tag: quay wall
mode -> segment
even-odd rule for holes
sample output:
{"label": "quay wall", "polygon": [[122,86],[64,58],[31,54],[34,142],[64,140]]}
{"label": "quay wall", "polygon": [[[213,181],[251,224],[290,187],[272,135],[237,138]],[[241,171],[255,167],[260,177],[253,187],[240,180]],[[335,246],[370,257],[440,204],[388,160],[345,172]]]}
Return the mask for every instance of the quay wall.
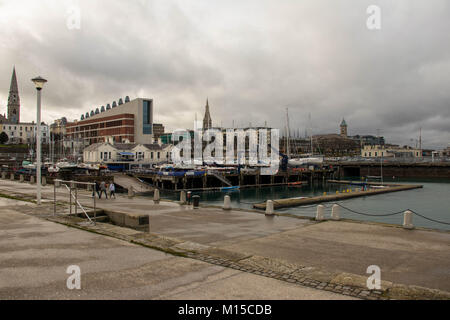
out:
{"label": "quay wall", "polygon": [[[382,170],[383,176],[389,178],[393,177],[398,178],[427,178],[446,179],[450,179],[450,163],[412,163],[410,164],[383,164]],[[342,178],[352,176],[381,176],[381,168],[380,163],[343,163],[341,164],[334,164],[334,166],[337,170],[337,177]]]}

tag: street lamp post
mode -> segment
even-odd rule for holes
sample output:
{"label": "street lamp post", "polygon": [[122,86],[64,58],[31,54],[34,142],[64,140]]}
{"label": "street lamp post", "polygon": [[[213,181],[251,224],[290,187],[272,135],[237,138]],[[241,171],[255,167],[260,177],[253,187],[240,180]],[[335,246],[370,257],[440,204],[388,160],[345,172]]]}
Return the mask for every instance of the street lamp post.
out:
{"label": "street lamp post", "polygon": [[37,199],[37,204],[40,205],[41,203],[41,91],[44,85],[48,81],[39,76],[31,80],[35,85],[37,92],[37,117],[36,152],[36,165]]}

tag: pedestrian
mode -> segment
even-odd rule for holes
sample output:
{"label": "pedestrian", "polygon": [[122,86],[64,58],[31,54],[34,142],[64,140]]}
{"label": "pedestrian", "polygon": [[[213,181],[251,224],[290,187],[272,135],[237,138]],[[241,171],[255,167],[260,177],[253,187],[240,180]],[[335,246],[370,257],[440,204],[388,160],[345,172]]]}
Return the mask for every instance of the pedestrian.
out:
{"label": "pedestrian", "polygon": [[188,191],[187,194],[187,200],[189,206],[191,203],[192,192],[190,191]]}
{"label": "pedestrian", "polygon": [[110,199],[112,199],[113,195],[115,200],[116,199],[115,192],[115,186],[113,182],[111,182],[109,186],[110,195]]}
{"label": "pedestrian", "polygon": [[108,198],[106,189],[106,185],[105,181],[102,181],[100,185],[100,192],[99,199],[101,199],[101,195],[104,193],[105,193],[105,197],[106,199]]}
{"label": "pedestrian", "polygon": [[101,197],[100,192],[100,183],[99,185],[98,181],[94,181],[94,186],[92,195],[94,198],[96,193],[99,198]]}

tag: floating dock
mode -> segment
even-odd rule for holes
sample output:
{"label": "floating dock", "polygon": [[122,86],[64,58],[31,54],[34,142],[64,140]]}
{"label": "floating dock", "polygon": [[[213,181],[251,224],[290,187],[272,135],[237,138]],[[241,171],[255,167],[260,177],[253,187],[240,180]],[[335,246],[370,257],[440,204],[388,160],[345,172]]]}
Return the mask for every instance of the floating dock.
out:
{"label": "floating dock", "polygon": [[[385,188],[364,190],[358,191],[348,192],[319,196],[308,198],[293,198],[274,200],[274,209],[293,207],[298,206],[315,204],[327,202],[338,201],[352,198],[368,196],[387,193],[403,191],[422,188],[424,187],[421,185],[411,185],[387,184]],[[266,202],[255,204],[252,206],[256,209],[265,210],[266,208]],[[332,183],[347,184],[351,185],[353,183],[350,181],[341,181],[331,180],[327,183]],[[381,186],[381,183],[367,183],[367,185],[376,186]]]}

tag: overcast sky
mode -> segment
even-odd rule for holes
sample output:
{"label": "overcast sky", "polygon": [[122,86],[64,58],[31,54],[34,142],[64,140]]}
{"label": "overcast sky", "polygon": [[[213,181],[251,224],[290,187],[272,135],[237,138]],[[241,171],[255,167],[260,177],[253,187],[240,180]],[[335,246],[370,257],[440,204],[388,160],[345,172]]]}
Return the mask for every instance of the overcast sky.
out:
{"label": "overcast sky", "polygon": [[[195,112],[202,119],[207,96],[210,102],[213,125],[231,126],[234,119],[236,125],[263,125],[266,120],[269,126],[284,128],[286,108],[289,108],[291,128],[299,128],[302,135],[311,127],[314,134],[337,133],[339,124],[344,116],[349,126],[349,134],[376,134],[378,128],[390,143],[415,145],[421,127],[425,147],[446,147],[450,141],[450,1],[446,0],[351,0],[343,1],[293,0],[263,1],[205,0],[155,1],[138,0],[122,1],[0,0],[0,113],[6,113],[7,99],[12,69],[16,66],[22,107],[21,116],[23,121],[35,120],[35,91],[30,79],[39,74],[49,81],[43,92],[43,119],[48,122],[65,115],[69,120],[78,119],[81,114],[126,96],[153,98],[155,122],[163,123],[168,130],[193,127]],[[365,24],[369,16],[366,11],[370,4],[381,7],[381,30],[369,30]],[[81,9],[80,29],[69,29],[67,24],[73,16],[73,7]]]}

